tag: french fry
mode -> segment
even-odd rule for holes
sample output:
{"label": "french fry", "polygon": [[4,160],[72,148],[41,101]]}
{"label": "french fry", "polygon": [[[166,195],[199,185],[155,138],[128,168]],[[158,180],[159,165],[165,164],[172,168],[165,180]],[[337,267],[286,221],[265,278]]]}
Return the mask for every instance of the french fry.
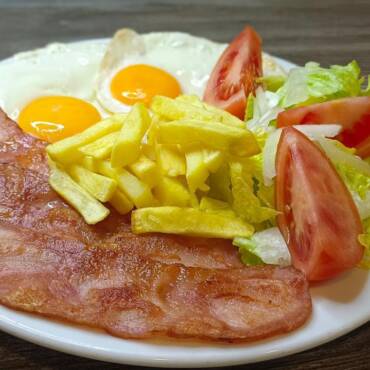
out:
{"label": "french fry", "polygon": [[107,202],[113,195],[115,191],[117,186],[117,182],[115,180],[108,177],[97,174],[81,166],[77,165],[73,165],[69,167],[69,172],[72,178],[83,188],[90,193],[93,197],[102,202]]}
{"label": "french fry", "polygon": [[189,191],[186,187],[181,181],[177,179],[164,176],[158,184],[154,187],[153,191],[155,196],[159,201],[161,205],[166,206],[172,206],[185,207],[190,205],[191,195]]}
{"label": "french fry", "polygon": [[137,161],[131,164],[129,167],[130,171],[150,187],[152,187],[158,183],[160,179],[160,176],[158,168],[155,162],[146,157],[145,155],[141,154]]}
{"label": "french fry", "polygon": [[191,192],[195,192],[198,188],[203,191],[208,191],[209,189],[208,185],[205,183],[209,175],[208,169],[204,161],[203,150],[201,149],[196,149],[185,153],[186,163],[186,178]]}
{"label": "french fry", "polygon": [[96,161],[96,166],[97,172],[103,175],[111,178],[116,180],[118,173],[118,169],[116,169],[112,167],[110,162],[106,160],[98,160],[100,161]]}
{"label": "french fry", "polygon": [[[213,106],[206,103],[200,100],[198,96],[194,95],[180,95],[174,100],[181,102],[194,105],[208,112],[213,114],[215,121],[218,121],[227,125],[241,128],[245,128],[246,126],[244,122],[235,116],[226,111]],[[201,117],[193,117],[199,119]]]}
{"label": "french fry", "polygon": [[119,187],[135,205],[138,208],[148,207],[157,205],[158,201],[154,197],[149,186],[140,180],[135,176],[123,168],[118,171],[117,180]]}
{"label": "french fry", "polygon": [[58,167],[55,162],[49,161],[50,170],[49,179],[49,183],[53,189],[82,215],[87,224],[95,224],[103,220],[109,215],[110,211],[80,186],[63,170]]}
{"label": "french fry", "polygon": [[200,144],[218,150],[227,151],[237,156],[250,156],[259,153],[260,149],[256,140],[251,132],[246,129],[227,126],[221,123],[193,120],[163,122],[159,123],[158,133],[160,142],[164,144],[178,144],[186,146],[190,144]]}
{"label": "french fry", "polygon": [[153,206],[158,204],[158,201],[154,197],[149,186],[125,169],[113,168],[109,161],[98,161],[98,172],[104,175],[112,178],[116,180],[118,187],[128,198],[138,208]]}
{"label": "french fry", "polygon": [[226,216],[219,213],[206,212],[193,208],[167,207],[150,207],[133,211],[131,218],[132,228],[133,232],[138,234],[152,232],[168,233],[175,234],[216,238],[232,239],[237,236],[248,237],[252,235],[254,230],[252,226],[246,223],[239,218]]}
{"label": "french fry", "polygon": [[245,128],[245,123],[236,117],[227,112],[205,104],[192,96],[184,96],[181,98],[172,99],[164,96],[155,96],[152,100],[151,108],[155,113],[164,118],[171,121],[176,120],[193,120],[191,119],[213,122],[220,122],[232,127]]}
{"label": "french fry", "polygon": [[235,212],[231,209],[230,205],[226,202],[222,201],[212,198],[204,196],[201,200],[199,205],[199,209],[208,212],[215,212],[225,216],[231,217],[235,217],[236,216]]}
{"label": "french fry", "polygon": [[109,202],[117,212],[123,215],[128,213],[129,212],[133,209],[134,205],[127,197],[124,193],[117,189],[114,193],[112,197]]}
{"label": "french fry", "polygon": [[92,126],[80,133],[66,138],[49,145],[46,148],[47,152],[51,157],[52,159],[60,161],[62,163],[76,163],[81,158],[82,154],[78,149],[78,148],[94,141],[112,132],[119,130],[122,126],[126,116],[126,114],[116,114]]}
{"label": "french fry", "polygon": [[82,154],[86,156],[90,156],[99,159],[105,159],[109,157],[112,151],[113,146],[115,142],[119,135],[119,131],[113,132],[98,139],[88,144],[83,146],[78,149]]}
{"label": "french fry", "polygon": [[128,115],[123,126],[122,127],[118,137],[115,142],[112,150],[111,159],[111,163],[113,167],[120,167],[128,165],[136,161],[140,155],[141,141],[150,124],[150,116],[144,104],[136,103]]}
{"label": "french fry", "polygon": [[203,149],[203,154],[204,162],[208,170],[213,173],[217,171],[220,167],[222,164],[224,160],[224,155],[218,150]]}
{"label": "french fry", "polygon": [[97,172],[96,163],[96,159],[90,156],[84,156],[80,159],[79,163],[80,165],[93,172]]}
{"label": "french fry", "polygon": [[156,155],[157,163],[161,173],[171,177],[175,177],[186,174],[186,164],[184,155],[181,153],[176,145],[167,145],[157,144],[156,149]]}

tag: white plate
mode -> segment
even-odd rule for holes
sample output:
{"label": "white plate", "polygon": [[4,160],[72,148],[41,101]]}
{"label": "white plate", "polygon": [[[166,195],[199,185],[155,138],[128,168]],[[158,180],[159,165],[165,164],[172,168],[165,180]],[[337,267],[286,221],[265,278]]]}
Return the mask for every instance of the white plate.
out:
{"label": "white plate", "polygon": [[[97,331],[74,325],[48,320],[38,316],[16,311],[0,306],[0,329],[11,334],[34,343],[63,352],[94,359],[125,364],[164,367],[210,367],[243,364],[261,361],[280,357],[299,352],[319,345],[345,334],[370,320],[370,275],[367,271],[356,269],[339,278],[311,289],[313,300],[313,313],[311,318],[305,326],[289,334],[271,339],[250,344],[235,345],[205,344],[184,341],[156,342],[125,340],[113,337],[103,332]],[[289,69],[294,65],[285,60],[277,59],[285,69]]]}

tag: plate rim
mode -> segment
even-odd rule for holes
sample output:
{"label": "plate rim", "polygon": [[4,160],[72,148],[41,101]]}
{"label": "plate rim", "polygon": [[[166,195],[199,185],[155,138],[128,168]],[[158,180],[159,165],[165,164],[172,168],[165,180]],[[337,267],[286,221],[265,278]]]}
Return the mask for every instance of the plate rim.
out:
{"label": "plate rim", "polygon": [[[36,329],[21,323],[11,318],[12,314],[36,318],[47,324],[59,323],[52,319],[6,307],[0,304],[0,330],[19,338],[35,344],[57,351],[73,355],[106,362],[140,366],[176,368],[215,367],[230,366],[255,363],[279,358],[287,356],[311,349],[338,338],[367,323],[370,319],[370,311],[367,316],[361,317],[353,321],[349,324],[342,326],[340,330],[333,331],[318,339],[313,337],[306,341],[290,348],[281,348],[257,355],[253,358],[240,356],[235,358],[227,358],[220,362],[219,357],[199,360],[198,356],[179,359],[170,355],[166,358],[154,357],[142,354],[139,357],[137,353],[121,353],[109,351],[107,348],[93,346],[73,340],[67,339],[52,335],[52,333]],[[271,55],[284,69],[289,69],[297,66],[296,64],[282,58]],[[64,44],[73,44],[95,42],[106,42],[110,38],[97,38],[67,42]],[[266,341],[278,342],[281,337],[291,336],[300,331],[305,330],[306,325],[309,325],[311,318],[305,325],[291,333],[271,338]],[[68,326],[73,330],[81,327],[64,321],[62,325]],[[118,338],[118,340],[125,342],[126,341],[143,343],[143,341],[130,340]],[[255,344],[261,343],[261,341],[243,344],[247,347],[251,347]],[[13,56],[11,56],[5,59],[0,60],[0,64],[9,61]],[[210,346],[214,346],[218,343],[206,343]],[[88,327],[82,327],[84,331],[89,331]],[[111,337],[107,332],[102,334]],[[8,317],[5,315],[9,311]]]}

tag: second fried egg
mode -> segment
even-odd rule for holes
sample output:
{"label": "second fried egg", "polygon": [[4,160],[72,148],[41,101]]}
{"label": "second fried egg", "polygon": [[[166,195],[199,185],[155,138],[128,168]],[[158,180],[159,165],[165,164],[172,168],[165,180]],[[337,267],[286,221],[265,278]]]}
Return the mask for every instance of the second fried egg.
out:
{"label": "second fried egg", "polygon": [[181,33],[155,33],[140,35],[130,29],[123,29],[116,33],[108,47],[99,70],[96,87],[98,101],[103,107],[111,112],[124,112],[129,111],[132,105],[139,102],[149,105],[153,96],[162,95],[174,98],[182,93],[202,96],[210,73],[225,45],[215,43],[201,38],[196,38],[196,42],[193,36]]}

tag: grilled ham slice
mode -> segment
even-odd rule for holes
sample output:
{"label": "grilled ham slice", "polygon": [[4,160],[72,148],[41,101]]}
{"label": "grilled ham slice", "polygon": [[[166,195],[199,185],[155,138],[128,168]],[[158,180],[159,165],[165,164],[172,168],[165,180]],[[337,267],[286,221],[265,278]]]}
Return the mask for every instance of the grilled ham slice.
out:
{"label": "grilled ham slice", "polygon": [[131,233],[129,216],[123,218],[113,211],[109,218],[98,225],[90,226],[49,187],[44,143],[23,133],[4,113],[0,111],[0,303],[13,308],[103,329],[122,338],[148,338],[159,336],[225,341],[251,341],[290,331],[302,325],[311,314],[311,302],[307,282],[303,275],[292,267],[282,268],[274,266],[246,267],[241,265],[235,249],[229,242],[221,240],[159,235],[138,236]]}

